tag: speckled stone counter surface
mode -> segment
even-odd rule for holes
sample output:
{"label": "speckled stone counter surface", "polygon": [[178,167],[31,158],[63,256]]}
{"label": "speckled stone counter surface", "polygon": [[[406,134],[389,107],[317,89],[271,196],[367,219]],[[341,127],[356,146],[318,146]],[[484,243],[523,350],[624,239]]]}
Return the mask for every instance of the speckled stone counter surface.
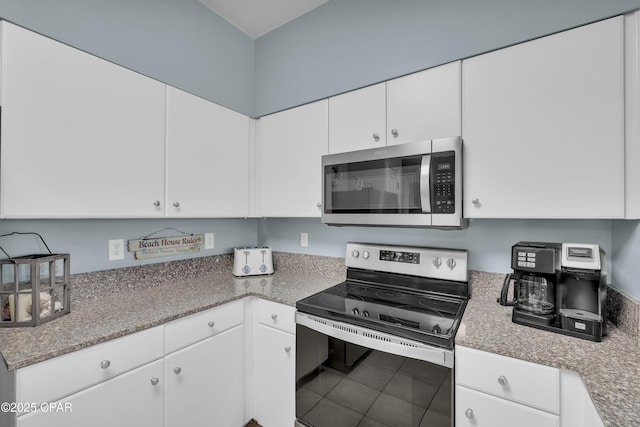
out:
{"label": "speckled stone counter surface", "polygon": [[495,301],[500,292],[504,275],[489,273],[471,272],[470,282],[472,297],[468,303],[462,323],[455,340],[456,344],[523,360],[576,372],[580,375],[602,419],[606,426],[627,427],[640,426],[640,365],[637,335],[609,323],[607,336],[599,343],[570,337],[525,326],[514,324],[511,319],[512,307],[502,307]]}
{"label": "speckled stone counter surface", "polygon": [[217,256],[75,275],[71,278],[72,288],[71,313],[37,327],[0,328],[0,350],[10,371],[151,327],[241,298],[251,295],[294,306],[296,301],[344,280],[345,275],[344,258],[316,257],[303,255],[274,253],[274,267],[276,272],[270,276],[235,278],[231,273],[233,260],[231,255]]}
{"label": "speckled stone counter surface", "polygon": [[[273,253],[275,275],[249,278],[234,278],[231,273],[233,260],[231,254],[82,274],[72,276],[72,313],[37,327],[0,328],[0,351],[10,371],[148,328],[250,295],[294,306],[296,301],[342,281],[345,277],[344,259],[281,253]],[[623,301],[617,303],[620,328],[609,324],[609,335],[599,344],[515,324],[511,320],[511,308],[498,305],[496,301],[505,275],[470,271],[470,286],[472,294],[456,339],[456,344],[571,371],[580,374],[606,426],[640,426],[640,364],[639,359],[637,304]]]}

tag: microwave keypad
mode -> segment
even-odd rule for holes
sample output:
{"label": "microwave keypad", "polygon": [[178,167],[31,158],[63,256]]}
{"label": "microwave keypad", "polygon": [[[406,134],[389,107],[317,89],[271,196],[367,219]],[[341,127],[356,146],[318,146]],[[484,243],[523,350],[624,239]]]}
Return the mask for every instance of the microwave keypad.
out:
{"label": "microwave keypad", "polygon": [[443,158],[439,159],[435,166],[435,172],[432,177],[433,177],[434,203],[433,210],[434,213],[455,213],[455,173],[453,163],[454,158],[452,157]]}

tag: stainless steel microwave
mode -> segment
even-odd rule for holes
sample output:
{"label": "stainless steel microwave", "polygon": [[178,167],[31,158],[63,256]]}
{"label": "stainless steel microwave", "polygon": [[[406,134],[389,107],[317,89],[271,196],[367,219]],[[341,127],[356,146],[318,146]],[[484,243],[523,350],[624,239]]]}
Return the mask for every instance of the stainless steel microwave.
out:
{"label": "stainless steel microwave", "polygon": [[322,157],[322,222],[330,225],[347,226],[367,226],[465,228],[468,224],[462,213],[462,142],[460,137],[443,138],[344,153],[326,155]]}

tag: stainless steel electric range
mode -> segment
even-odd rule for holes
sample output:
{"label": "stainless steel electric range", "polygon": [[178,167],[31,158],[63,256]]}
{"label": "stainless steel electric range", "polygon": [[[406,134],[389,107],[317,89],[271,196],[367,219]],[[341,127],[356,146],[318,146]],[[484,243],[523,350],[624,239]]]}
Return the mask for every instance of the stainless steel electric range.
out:
{"label": "stainless steel electric range", "polygon": [[298,425],[315,427],[372,426],[453,426],[453,355],[454,339],[469,297],[467,255],[465,250],[348,243],[346,255],[347,276],[344,282],[297,302],[296,326],[296,416]]}

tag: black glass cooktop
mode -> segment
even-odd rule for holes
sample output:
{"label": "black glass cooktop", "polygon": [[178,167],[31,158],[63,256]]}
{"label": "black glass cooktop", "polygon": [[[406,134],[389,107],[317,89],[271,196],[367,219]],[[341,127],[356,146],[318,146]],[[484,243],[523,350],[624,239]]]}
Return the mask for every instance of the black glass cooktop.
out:
{"label": "black glass cooktop", "polygon": [[399,287],[387,284],[370,283],[349,280],[297,302],[296,306],[299,311],[338,321],[355,324],[439,347],[453,348],[453,341],[468,299],[458,295],[448,295],[428,291],[429,288],[440,289],[446,285],[441,281],[424,282],[414,288]]}

